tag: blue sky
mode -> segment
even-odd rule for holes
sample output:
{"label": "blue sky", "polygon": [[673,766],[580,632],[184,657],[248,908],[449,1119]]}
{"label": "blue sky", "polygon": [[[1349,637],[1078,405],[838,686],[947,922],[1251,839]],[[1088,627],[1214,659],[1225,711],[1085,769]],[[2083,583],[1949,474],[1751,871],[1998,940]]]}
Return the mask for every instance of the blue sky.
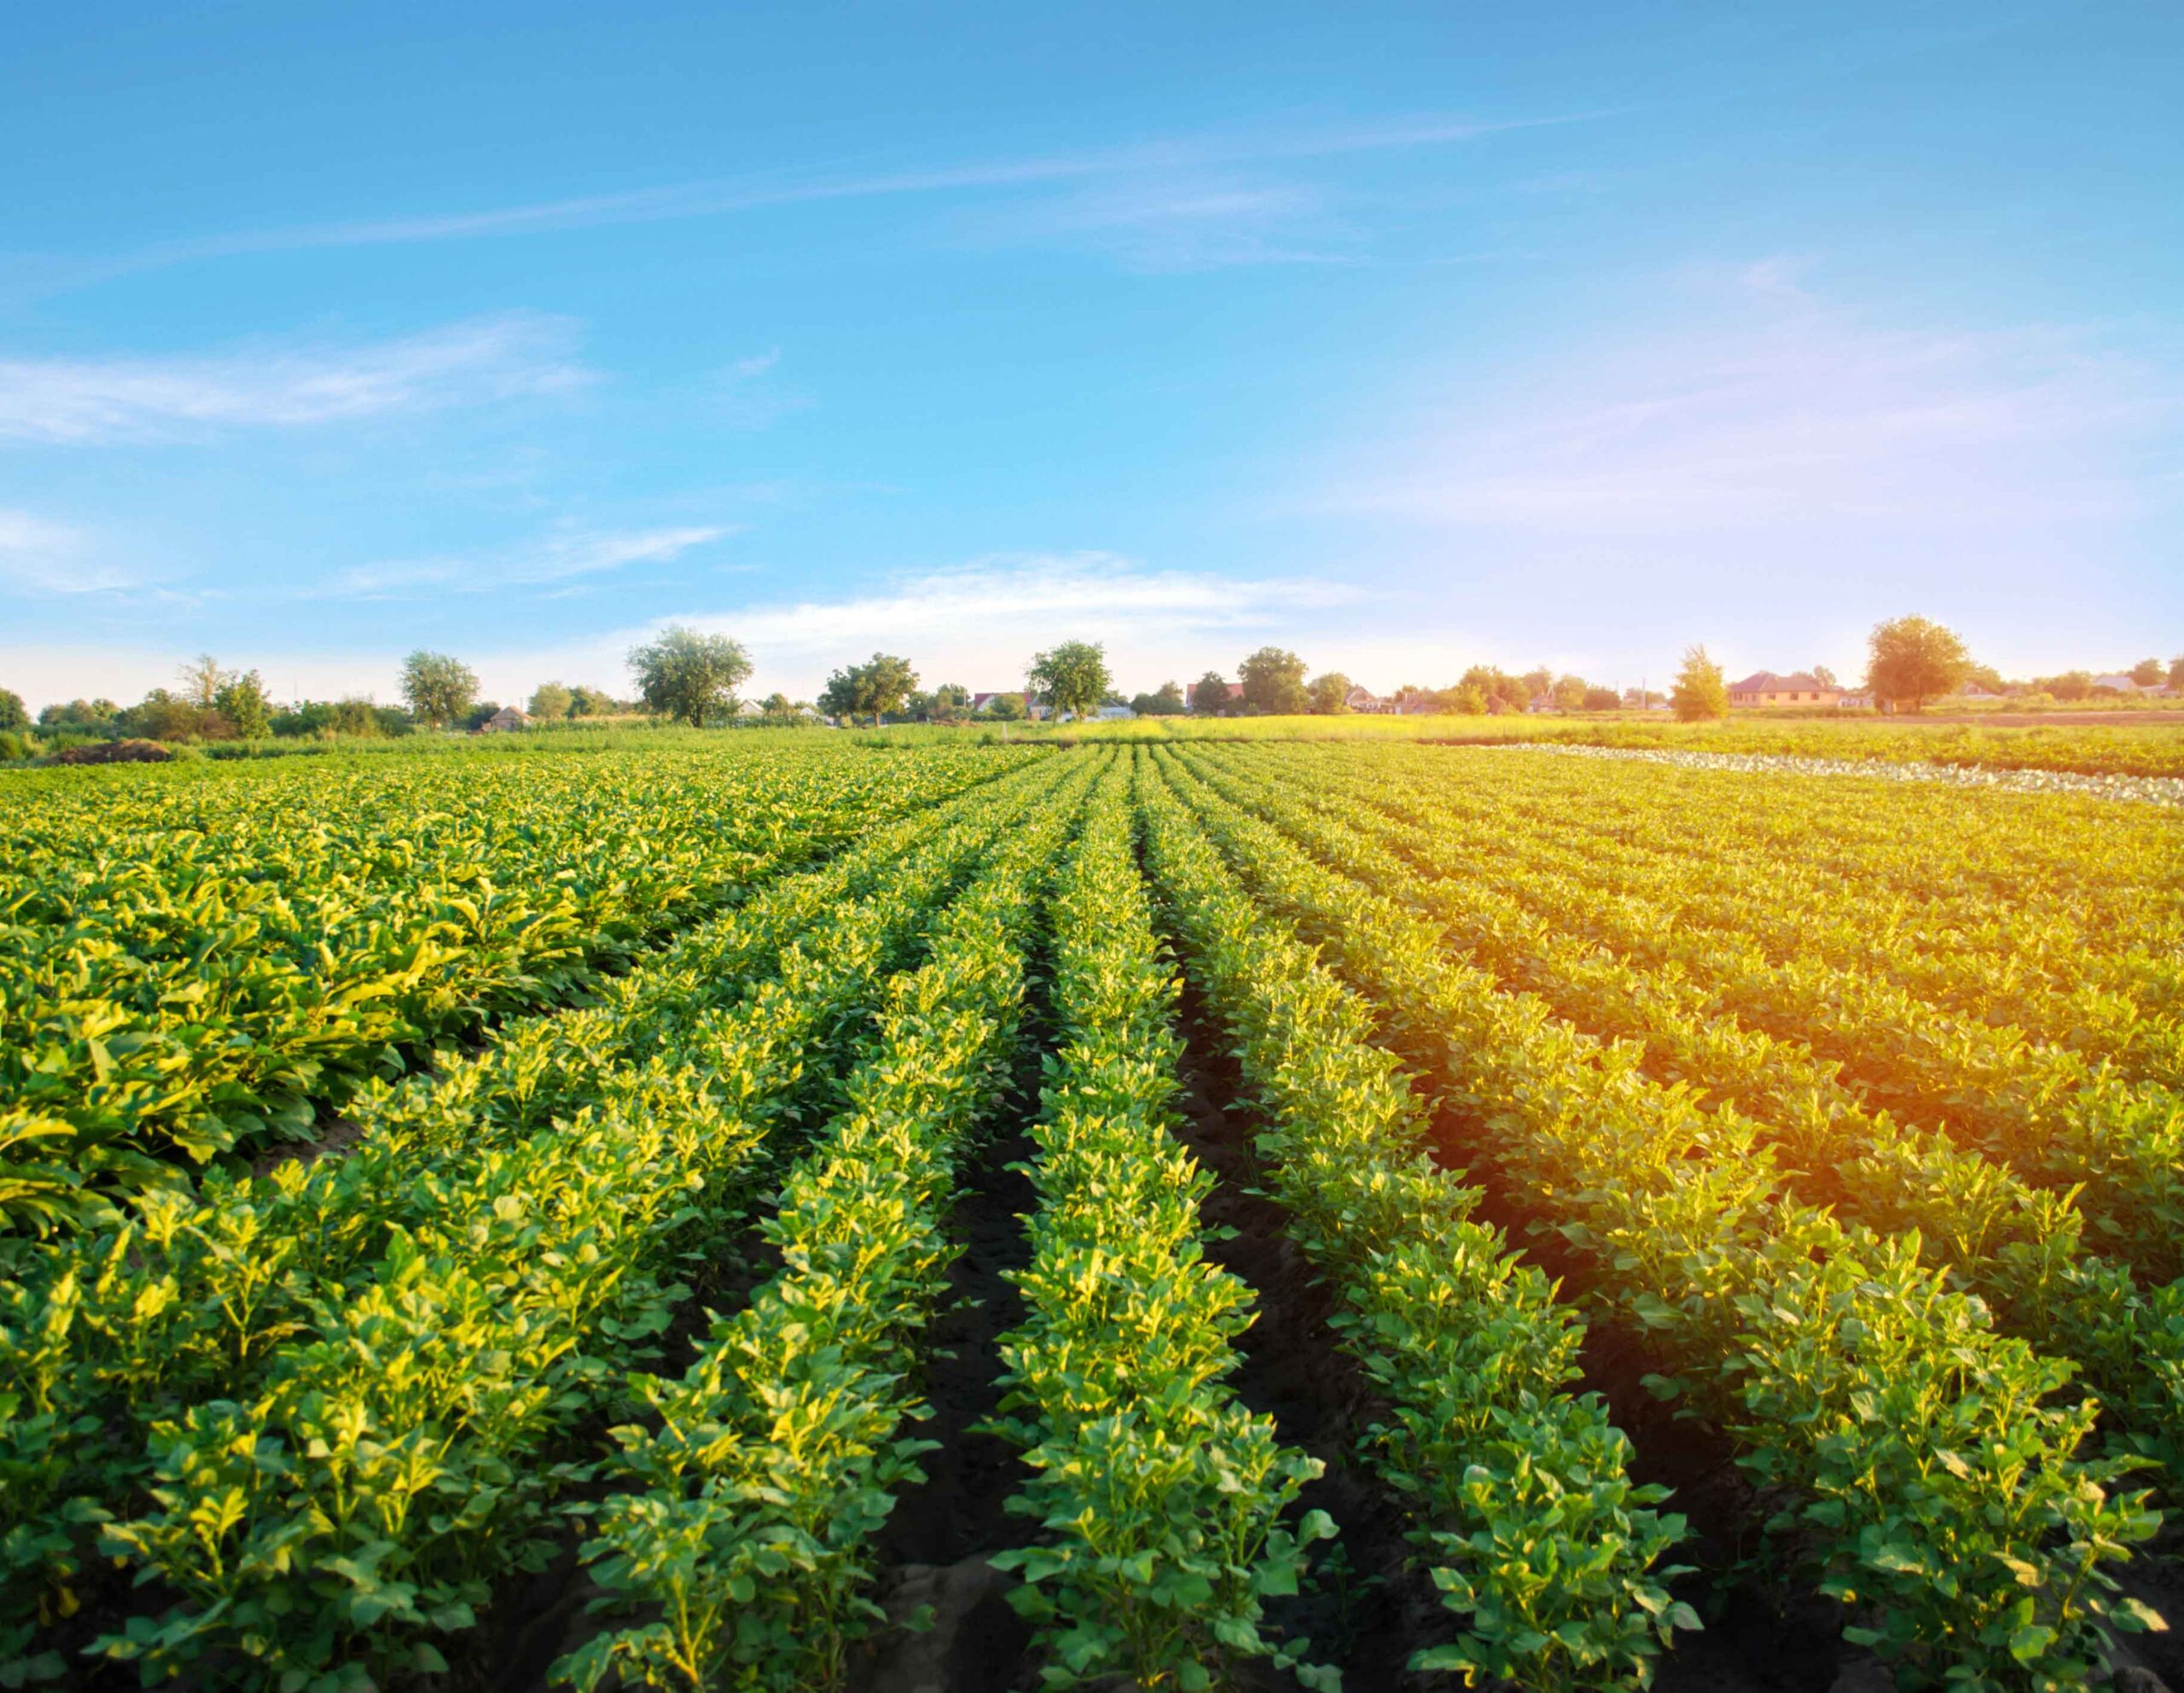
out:
{"label": "blue sky", "polygon": [[937,681],[1008,687],[1041,645],[1101,638],[1128,688],[1223,668],[1268,640],[1378,686],[1445,682],[1475,659],[1658,680],[1699,639],[1732,668],[1856,667],[1870,623],[1914,609],[1946,619],[2012,673],[2184,651],[2184,13],[2166,6],[1475,7],[52,7],[16,9],[0,71],[0,681],[30,699],[140,694],[198,650],[261,669],[277,695],[392,690],[399,655],[421,644],[462,654],[502,699],[549,677],[624,689],[626,647],[670,618],[735,632],[758,661],[753,687],[810,693],[834,666],[886,647]]}

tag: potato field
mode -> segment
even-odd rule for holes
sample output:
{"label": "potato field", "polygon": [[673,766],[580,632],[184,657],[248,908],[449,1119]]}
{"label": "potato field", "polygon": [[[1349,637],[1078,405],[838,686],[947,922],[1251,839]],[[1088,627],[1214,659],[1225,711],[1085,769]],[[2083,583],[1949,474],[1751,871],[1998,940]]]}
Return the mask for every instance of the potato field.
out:
{"label": "potato field", "polygon": [[26,772],[0,784],[0,1687],[771,1689],[2043,1689],[2184,1686],[2184,809],[2117,798],[1392,741],[905,742],[752,733],[627,747]]}

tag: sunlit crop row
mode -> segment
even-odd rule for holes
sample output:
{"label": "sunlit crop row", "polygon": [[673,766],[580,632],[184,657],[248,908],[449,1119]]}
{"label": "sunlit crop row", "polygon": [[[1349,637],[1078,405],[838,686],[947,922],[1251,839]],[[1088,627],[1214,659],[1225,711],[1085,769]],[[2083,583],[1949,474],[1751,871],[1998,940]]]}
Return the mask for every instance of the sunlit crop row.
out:
{"label": "sunlit crop row", "polygon": [[736,898],[764,877],[832,849],[876,820],[936,800],[1008,768],[1016,751],[971,748],[863,762],[771,748],[743,755],[553,756],[389,763],[363,771],[309,765],[174,783],[113,772],[107,781],[26,794],[0,828],[0,1219],[62,1223],[109,1191],[182,1184],[210,1160],[246,1162],[270,1145],[311,1139],[327,1108],[425,1046],[473,1034],[489,1018],[562,1002],[595,988],[662,931]]}
{"label": "sunlit crop row", "polygon": [[[1915,1685],[2059,1689],[2098,1681],[2123,1633],[2158,1621],[2122,1589],[2184,1483],[2183,851],[2153,809],[1424,746],[1138,745],[666,750],[648,763],[552,754],[160,779],[60,784],[3,826],[55,844],[12,910],[38,982],[103,983],[119,1034],[23,1018],[5,1122],[55,1133],[16,1147],[0,1269],[0,1685],[105,1676],[314,1692],[486,1681],[540,1571],[575,1595],[526,1673],[587,1687],[828,1689],[890,1633],[890,1521],[956,1505],[924,1470],[930,1396],[971,1434],[1010,1530],[978,1551],[1033,1628],[1018,1680],[1187,1690],[1269,1677],[1333,1689],[1342,1649],[1298,1615],[1350,1580],[1361,1498],[1414,1670],[1539,1690],[1648,1686],[1693,1635],[1730,1557],[1838,1609],[1844,1637]],[[1010,1315],[932,1381],[961,1235],[1023,1209]],[[435,933],[462,858],[497,867],[479,927],[410,984],[369,989],[393,935]],[[1699,1507],[1641,1481],[1673,1417],[1723,1455]],[[1261,1324],[1286,1358],[1324,1348],[1327,1378],[1261,1396]],[[996,1164],[1019,1157],[1035,1203],[1004,1207]],[[236,1138],[200,1162],[186,1142],[212,1114]]]}
{"label": "sunlit crop row", "polygon": [[165,1666],[229,1651],[310,1677],[349,1660],[429,1667],[433,1638],[466,1628],[491,1573],[531,1558],[552,1499],[578,1476],[552,1460],[577,1425],[620,1395],[619,1371],[647,1355],[679,1290],[677,1255],[735,1224],[767,1168],[767,1143],[816,1099],[903,950],[997,838],[1022,823],[1059,771],[1048,766],[981,790],[954,809],[887,829],[850,859],[781,884],[620,983],[609,1006],[528,1023],[459,1074],[385,1087],[359,1105],[363,1137],[356,1153],[148,1204],[141,1220],[104,1235],[47,1244],[50,1262],[11,1292],[0,1338],[0,1451],[16,1516],[6,1541],[7,1656],[26,1651],[37,1624],[72,1612],[97,1550],[159,1574],[181,1598],[161,1615],[133,1615],[103,1650]]}
{"label": "sunlit crop row", "polygon": [[2144,1625],[2108,1572],[2158,1521],[2127,1487],[2130,1460],[2089,1455],[2097,1403],[2056,1397],[2071,1368],[1995,1330],[1986,1308],[1922,1261],[1914,1243],[1842,1221],[1799,1202],[1757,1124],[1646,1076],[1639,1047],[1609,1045],[1554,1017],[1548,1005],[1446,954],[1438,927],[1380,893],[1318,865],[1274,829],[1189,776],[1169,754],[1162,761],[1204,827],[1270,908],[1298,923],[1376,1003],[1385,1039],[1433,1076],[1466,1147],[1534,1218],[1554,1229],[1595,1298],[1669,1364],[1657,1390],[1688,1398],[1737,1437],[1752,1476],[1796,1500],[1769,1527],[1795,1533],[1826,1590],[1853,1609],[1848,1636],[1917,1672],[2082,1678],[2100,1661],[2102,1626]]}

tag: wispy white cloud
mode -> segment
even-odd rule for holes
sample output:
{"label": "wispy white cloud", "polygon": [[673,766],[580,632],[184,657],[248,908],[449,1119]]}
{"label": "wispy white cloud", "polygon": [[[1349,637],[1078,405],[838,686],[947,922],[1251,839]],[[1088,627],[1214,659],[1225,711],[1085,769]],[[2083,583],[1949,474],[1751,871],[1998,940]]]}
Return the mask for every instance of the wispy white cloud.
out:
{"label": "wispy white cloud", "polygon": [[83,531],[21,511],[0,508],[0,585],[16,594],[44,597],[87,594],[131,589],[143,585],[146,578],[97,556],[91,537]]}
{"label": "wispy white cloud", "polygon": [[1131,270],[1163,273],[1211,270],[1246,264],[1337,262],[1344,257],[1350,235],[1330,213],[1325,194],[1303,184],[1194,171],[1139,173],[1089,183],[1026,204],[1014,204],[990,212],[966,225],[976,237],[990,243],[1057,242],[1103,249]]}
{"label": "wispy white cloud", "polygon": [[1166,136],[1125,145],[905,168],[793,171],[703,179],[519,204],[217,234],[168,241],[107,258],[78,261],[46,255],[16,255],[9,259],[16,290],[34,295],[136,271],[193,261],[270,252],[468,240],[716,217],[824,202],[1004,193],[1101,181],[1148,182],[1231,167],[1272,165],[1455,144],[1498,133],[1583,122],[1615,114],[1603,111],[1585,111],[1502,120],[1435,113],[1360,125],[1297,117],[1252,128]]}
{"label": "wispy white cloud", "polygon": [[474,318],[419,334],[378,341],[272,343],[239,346],[213,355],[118,359],[0,358],[0,439],[73,444],[168,439],[236,428],[313,425],[379,415],[483,403],[521,396],[565,392],[588,380],[573,357],[574,327],[566,320],[526,313]]}
{"label": "wispy white cloud", "polygon": [[616,531],[561,530],[521,548],[497,553],[391,560],[351,567],[319,587],[306,590],[307,597],[388,599],[435,597],[450,593],[479,593],[514,588],[572,583],[579,579],[619,571],[634,565],[671,563],[685,553],[735,532],[729,525],[702,525]]}
{"label": "wispy white cloud", "polygon": [[952,569],[899,577],[865,592],[721,609],[717,598],[669,617],[573,641],[473,658],[485,688],[506,699],[550,675],[619,689],[627,687],[625,654],[669,621],[732,635],[750,650],[756,667],[746,690],[758,696],[778,688],[800,699],[815,695],[831,670],[882,650],[908,656],[928,686],[951,680],[975,688],[1018,687],[1034,653],[1064,639],[1105,642],[1121,686],[1133,691],[1171,677],[1187,681],[1211,666],[1233,668],[1246,652],[1268,641],[1312,649],[1330,615],[1369,605],[1372,596],[1358,588],[1310,577],[1230,578],[1202,572],[1150,570],[1108,553],[994,554]]}
{"label": "wispy white cloud", "polygon": [[[746,692],[811,698],[832,670],[883,649],[909,656],[928,686],[951,680],[978,688],[1018,687],[1035,652],[1068,638],[1103,641],[1125,692],[1195,677],[1210,666],[1233,670],[1246,652],[1269,641],[1299,647],[1321,663],[1361,668],[1380,658],[1403,675],[1438,675],[1432,645],[1365,640],[1336,652],[1323,637],[1330,615],[1371,606],[1374,596],[1359,588],[1304,577],[1237,580],[1199,572],[1147,570],[1108,553],[996,554],[954,569],[903,577],[864,593],[728,609],[694,609],[677,617],[608,630],[581,641],[532,647],[458,646],[490,699],[518,700],[549,677],[627,691],[626,653],[670,620],[729,633],[747,646],[756,667]],[[0,670],[32,704],[96,691],[125,701],[169,680],[177,664],[204,644],[195,635],[170,652],[143,645],[43,649],[0,647]],[[259,648],[219,654],[225,664],[260,669],[276,695],[395,694],[400,655]]]}
{"label": "wispy white cloud", "polygon": [[785,415],[812,409],[816,403],[809,394],[781,383],[774,374],[782,361],[779,347],[733,360],[712,384],[712,395],[717,415],[736,428],[764,429]]}
{"label": "wispy white cloud", "polygon": [[1375,444],[1374,468],[1339,473],[1317,502],[1326,510],[1378,513],[1453,529],[1645,558],[1716,558],[1748,568],[1843,548],[1866,563],[1944,538],[2051,545],[2056,535],[2143,513],[2153,484],[2136,472],[2149,433],[2179,417],[2175,380],[2107,353],[2090,334],[2049,328],[1972,331],[1882,329],[1813,299],[1790,260],[1767,260],[1733,272],[1733,292],[1714,322],[1643,333],[1553,368],[1525,370],[1517,380],[1413,426],[1408,439]]}

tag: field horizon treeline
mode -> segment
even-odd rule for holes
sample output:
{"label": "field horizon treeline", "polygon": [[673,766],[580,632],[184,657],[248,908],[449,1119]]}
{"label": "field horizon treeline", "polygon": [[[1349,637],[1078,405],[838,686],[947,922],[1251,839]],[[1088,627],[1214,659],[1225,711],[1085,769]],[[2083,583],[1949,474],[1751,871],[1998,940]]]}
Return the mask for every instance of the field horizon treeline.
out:
{"label": "field horizon treeline", "polygon": [[[456,657],[421,649],[404,661],[398,707],[365,696],[276,703],[258,671],[228,670],[209,653],[180,667],[176,687],[155,687],[134,706],[98,698],[48,703],[32,717],[18,694],[0,687],[0,733],[16,738],[0,757],[86,740],[136,739],[172,745],[276,739],[384,739],[426,729],[477,732],[512,704],[533,723],[592,723],[648,716],[704,726],[796,727],[825,719],[923,723],[998,722],[1124,710],[1138,716],[1343,716],[1358,709],[1407,715],[1596,714],[1669,710],[1684,722],[1722,718],[1732,710],[1726,678],[1702,646],[1687,649],[1670,688],[1614,687],[1542,665],[1520,674],[1476,663],[1444,687],[1407,683],[1374,691],[1337,670],[1316,672],[1294,651],[1265,646],[1242,658],[1233,675],[1211,668],[1187,687],[1176,681],[1129,696],[1116,690],[1104,644],[1071,641],[1029,661],[1024,687],[977,695],[958,681],[926,687],[909,659],[883,652],[836,670],[814,700],[739,697],[753,666],[746,648],[732,638],[671,625],[628,656],[635,692],[624,699],[590,685],[543,681],[520,701],[483,699],[475,671]],[[1858,696],[1870,711],[1918,713],[1944,698],[1974,709],[2120,708],[2184,695],[2184,655],[2103,674],[2083,669],[2014,680],[1976,660],[1957,634],[1924,617],[1903,617],[1875,627],[1863,677],[1844,684],[1824,664],[1795,673],[1804,687]]]}

